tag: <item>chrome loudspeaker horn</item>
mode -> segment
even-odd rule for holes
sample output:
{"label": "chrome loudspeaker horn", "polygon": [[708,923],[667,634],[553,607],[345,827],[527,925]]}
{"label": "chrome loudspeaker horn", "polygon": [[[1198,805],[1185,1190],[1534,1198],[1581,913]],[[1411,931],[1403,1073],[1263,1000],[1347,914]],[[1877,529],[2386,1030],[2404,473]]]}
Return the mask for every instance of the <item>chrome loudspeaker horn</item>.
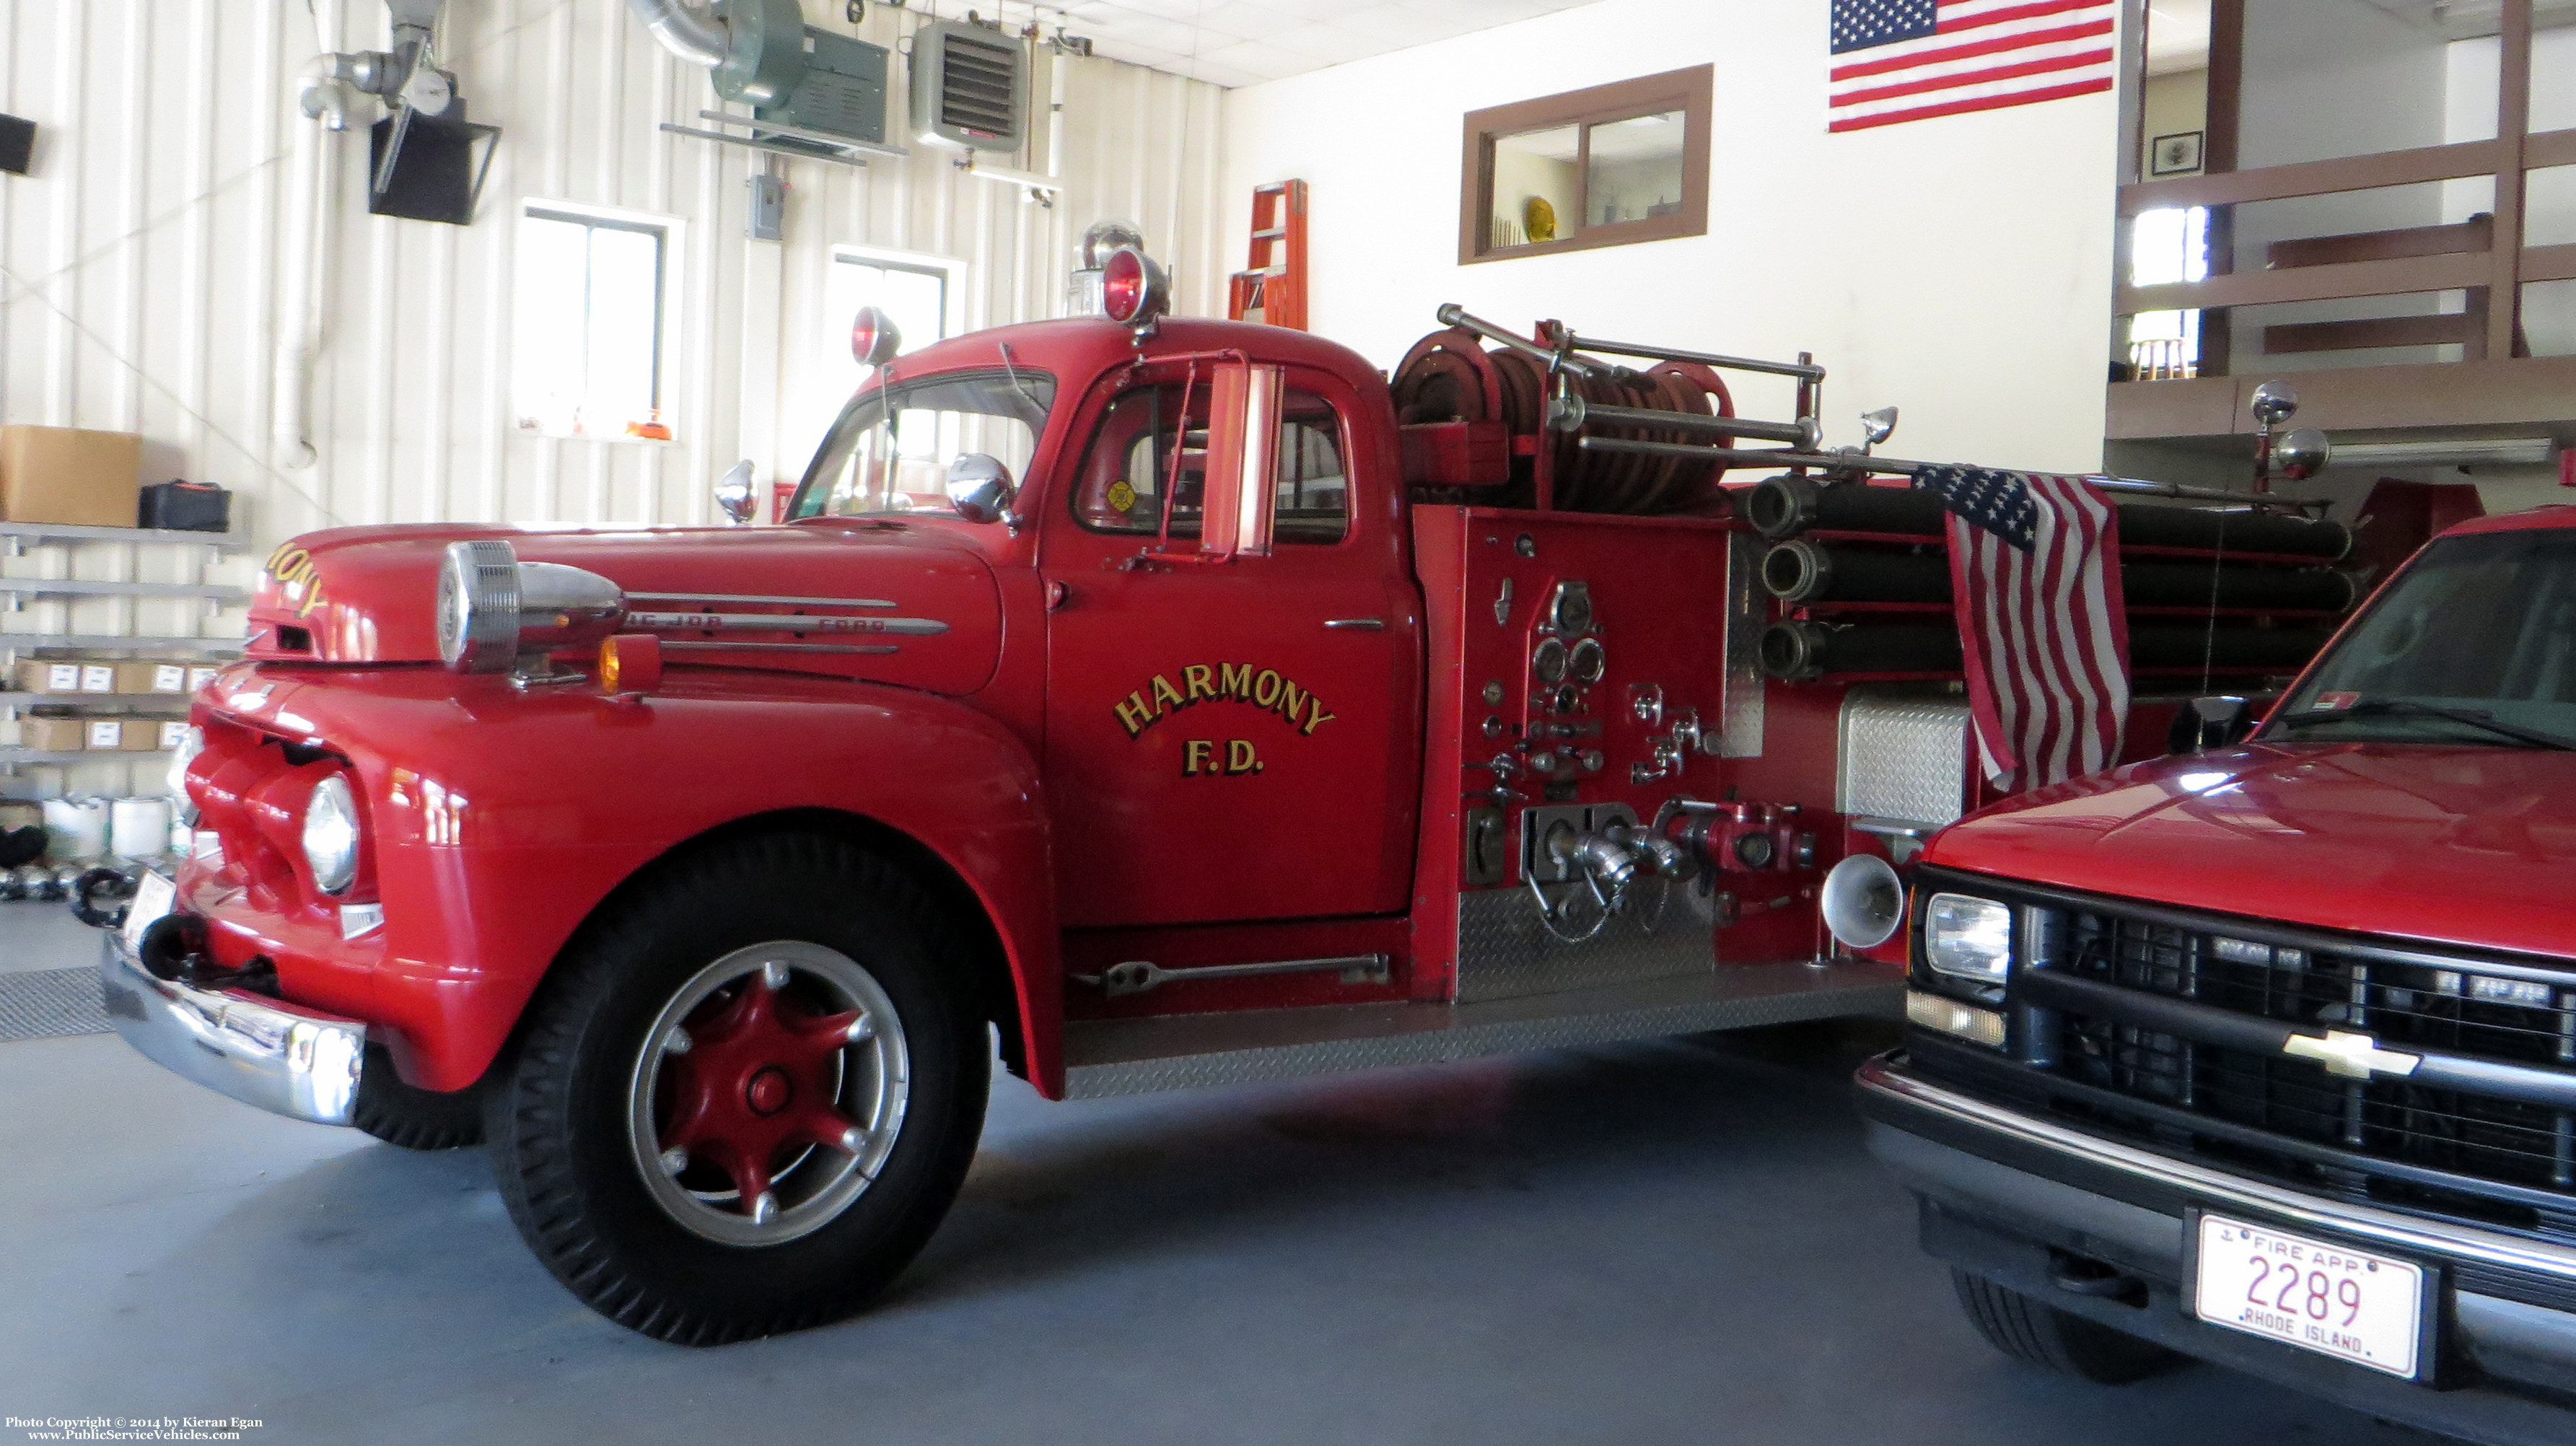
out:
{"label": "chrome loudspeaker horn", "polygon": [[1821,888],[1819,911],[1831,934],[1839,942],[1857,951],[1875,948],[1894,936],[1904,922],[1906,906],[1905,884],[1889,862],[1874,854],[1851,854],[1831,868]]}

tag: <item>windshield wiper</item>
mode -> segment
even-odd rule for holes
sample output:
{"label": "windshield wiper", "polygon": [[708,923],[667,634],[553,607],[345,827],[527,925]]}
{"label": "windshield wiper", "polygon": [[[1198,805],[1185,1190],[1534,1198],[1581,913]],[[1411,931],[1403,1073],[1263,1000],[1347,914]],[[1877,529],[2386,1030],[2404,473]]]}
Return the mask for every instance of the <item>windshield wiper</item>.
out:
{"label": "windshield wiper", "polygon": [[2370,716],[2434,717],[2468,726],[2533,747],[2576,751],[2576,739],[2500,721],[2484,710],[2458,709],[2401,698],[2361,700],[2340,709],[2307,709],[2285,715],[2273,721],[2286,727],[2337,721]]}

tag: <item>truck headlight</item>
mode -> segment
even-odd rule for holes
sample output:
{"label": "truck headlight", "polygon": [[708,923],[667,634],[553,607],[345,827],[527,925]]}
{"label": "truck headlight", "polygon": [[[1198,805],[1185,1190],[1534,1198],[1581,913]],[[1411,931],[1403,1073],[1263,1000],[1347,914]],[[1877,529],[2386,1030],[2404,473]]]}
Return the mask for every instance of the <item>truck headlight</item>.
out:
{"label": "truck headlight", "polygon": [[2001,984],[2009,975],[2012,959],[2011,909],[2002,903],[1966,895],[1943,893],[1934,895],[1927,904],[1924,929],[1926,961],[1936,972],[1976,983]]}
{"label": "truck headlight", "polygon": [[335,895],[346,891],[355,880],[362,828],[347,779],[335,774],[315,786],[307,805],[302,832],[302,847],[315,881],[324,892]]}

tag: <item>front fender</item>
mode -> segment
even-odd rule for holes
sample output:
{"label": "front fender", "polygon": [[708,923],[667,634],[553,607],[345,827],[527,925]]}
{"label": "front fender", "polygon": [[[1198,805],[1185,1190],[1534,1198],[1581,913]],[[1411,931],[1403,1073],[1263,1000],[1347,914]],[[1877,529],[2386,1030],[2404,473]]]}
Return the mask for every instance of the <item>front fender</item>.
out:
{"label": "front fender", "polygon": [[220,959],[235,964],[268,952],[289,996],[353,1013],[383,1027],[403,1075],[425,1088],[459,1089],[479,1078],[504,1043],[545,972],[582,923],[638,870],[712,830],[764,814],[819,808],[864,818],[912,839],[957,875],[985,907],[1014,976],[1031,1079],[1050,1094],[1060,1088],[1061,990],[1048,829],[1036,763],[1026,745],[993,719],[957,702],[890,686],[785,677],[684,680],[648,697],[609,698],[582,684],[520,690],[507,680],[412,669],[333,674],[266,666],[229,673],[210,693],[210,711],[275,735],[315,742],[346,757],[360,778],[384,920],[380,934],[328,951],[311,938],[267,938],[211,899]]}

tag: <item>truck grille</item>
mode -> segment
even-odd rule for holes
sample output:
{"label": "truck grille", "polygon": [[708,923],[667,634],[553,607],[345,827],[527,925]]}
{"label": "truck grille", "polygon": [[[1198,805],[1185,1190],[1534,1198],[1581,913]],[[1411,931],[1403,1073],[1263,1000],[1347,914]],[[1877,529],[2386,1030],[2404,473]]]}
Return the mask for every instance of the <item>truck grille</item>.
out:
{"label": "truck grille", "polygon": [[[2367,1031],[2388,1048],[2447,1051],[2505,1063],[2564,1068],[2576,1063],[2576,978],[2552,982],[2479,972],[2481,966],[2391,960],[2366,950],[2279,946],[2102,910],[2051,911],[2053,966],[2077,977],[2301,1027]],[[2576,1194],[2576,1112],[2383,1077],[2366,1081],[2342,1079],[2310,1061],[2211,1046],[2123,1022],[2069,1013],[2058,1015],[2053,1070],[2063,1077],[2144,1101],[2350,1153],[2503,1184]]]}

